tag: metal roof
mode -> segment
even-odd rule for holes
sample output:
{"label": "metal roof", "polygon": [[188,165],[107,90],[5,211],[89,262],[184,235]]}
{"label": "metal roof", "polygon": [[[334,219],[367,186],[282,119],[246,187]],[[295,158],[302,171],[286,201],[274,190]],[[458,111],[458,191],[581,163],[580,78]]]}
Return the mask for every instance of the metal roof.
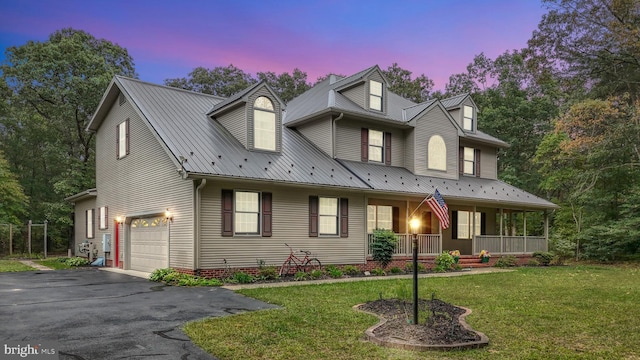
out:
{"label": "metal roof", "polygon": [[153,85],[129,78],[118,77],[117,82],[128,95],[177,161],[181,162],[180,157],[186,160],[183,164],[185,171],[195,175],[228,177],[351,188],[368,189],[368,186],[359,180],[337,162],[301,136],[296,130],[283,127],[282,134],[282,153],[249,151],[221,125],[207,116],[207,112],[220,102],[219,98],[193,92],[187,92],[164,86]]}
{"label": "metal roof", "polygon": [[368,163],[342,160],[340,162],[363,181],[370,185],[372,189],[383,192],[388,192],[426,195],[431,194],[437,188],[446,201],[459,201],[479,203],[485,203],[492,206],[501,206],[507,208],[543,209],[553,209],[559,207],[548,201],[499,180],[488,179],[465,176],[461,176],[457,179],[446,179],[428,176],[415,175],[405,168],[380,165]]}
{"label": "metal roof", "polygon": [[460,105],[469,94],[467,93],[462,93],[464,94],[457,95],[446,99],[440,100],[443,105],[446,109],[449,109],[454,108]]}

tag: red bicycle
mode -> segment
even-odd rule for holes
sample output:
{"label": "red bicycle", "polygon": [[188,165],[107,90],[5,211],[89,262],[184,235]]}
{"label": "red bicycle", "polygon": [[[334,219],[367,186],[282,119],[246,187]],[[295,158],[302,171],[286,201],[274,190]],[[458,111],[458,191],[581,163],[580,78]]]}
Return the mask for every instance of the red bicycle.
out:
{"label": "red bicycle", "polygon": [[313,271],[321,269],[321,262],[316,258],[311,258],[308,256],[312,253],[310,251],[300,250],[300,252],[306,254],[302,259],[296,256],[292,248],[286,243],[284,244],[290,249],[290,253],[289,257],[285,260],[280,270],[279,275],[282,276],[290,274],[291,271],[295,269],[295,272],[302,271]]}

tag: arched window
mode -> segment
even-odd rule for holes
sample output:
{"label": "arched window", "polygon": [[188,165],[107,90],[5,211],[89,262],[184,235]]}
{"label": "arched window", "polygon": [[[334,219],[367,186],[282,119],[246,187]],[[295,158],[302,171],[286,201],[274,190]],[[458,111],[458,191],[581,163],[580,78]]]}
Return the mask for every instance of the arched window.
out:
{"label": "arched window", "polygon": [[254,136],[254,148],[263,150],[276,151],[276,116],[274,106],[271,100],[264,96],[260,96],[255,100],[253,112],[254,116],[253,132]]}
{"label": "arched window", "polygon": [[447,160],[447,156],[446,145],[443,139],[440,135],[433,135],[430,139],[428,145],[428,169],[446,171]]}

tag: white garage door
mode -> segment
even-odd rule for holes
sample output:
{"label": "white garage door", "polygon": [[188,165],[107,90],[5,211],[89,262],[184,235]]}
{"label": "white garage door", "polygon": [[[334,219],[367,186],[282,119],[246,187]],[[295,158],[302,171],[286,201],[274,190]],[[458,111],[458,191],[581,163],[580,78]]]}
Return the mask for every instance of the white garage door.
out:
{"label": "white garage door", "polygon": [[154,218],[136,219],[132,221],[130,235],[130,269],[139,271],[150,272],[156,269],[168,267],[168,229],[165,218]]}

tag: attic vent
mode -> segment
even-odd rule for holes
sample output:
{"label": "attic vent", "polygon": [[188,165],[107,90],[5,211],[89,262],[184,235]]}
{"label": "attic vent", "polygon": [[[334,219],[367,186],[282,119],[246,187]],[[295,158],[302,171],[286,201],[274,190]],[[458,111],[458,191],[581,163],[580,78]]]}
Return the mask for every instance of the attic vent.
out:
{"label": "attic vent", "polygon": [[120,107],[122,105],[126,102],[126,98],[125,98],[124,94],[120,93],[119,96],[118,100],[119,102]]}

